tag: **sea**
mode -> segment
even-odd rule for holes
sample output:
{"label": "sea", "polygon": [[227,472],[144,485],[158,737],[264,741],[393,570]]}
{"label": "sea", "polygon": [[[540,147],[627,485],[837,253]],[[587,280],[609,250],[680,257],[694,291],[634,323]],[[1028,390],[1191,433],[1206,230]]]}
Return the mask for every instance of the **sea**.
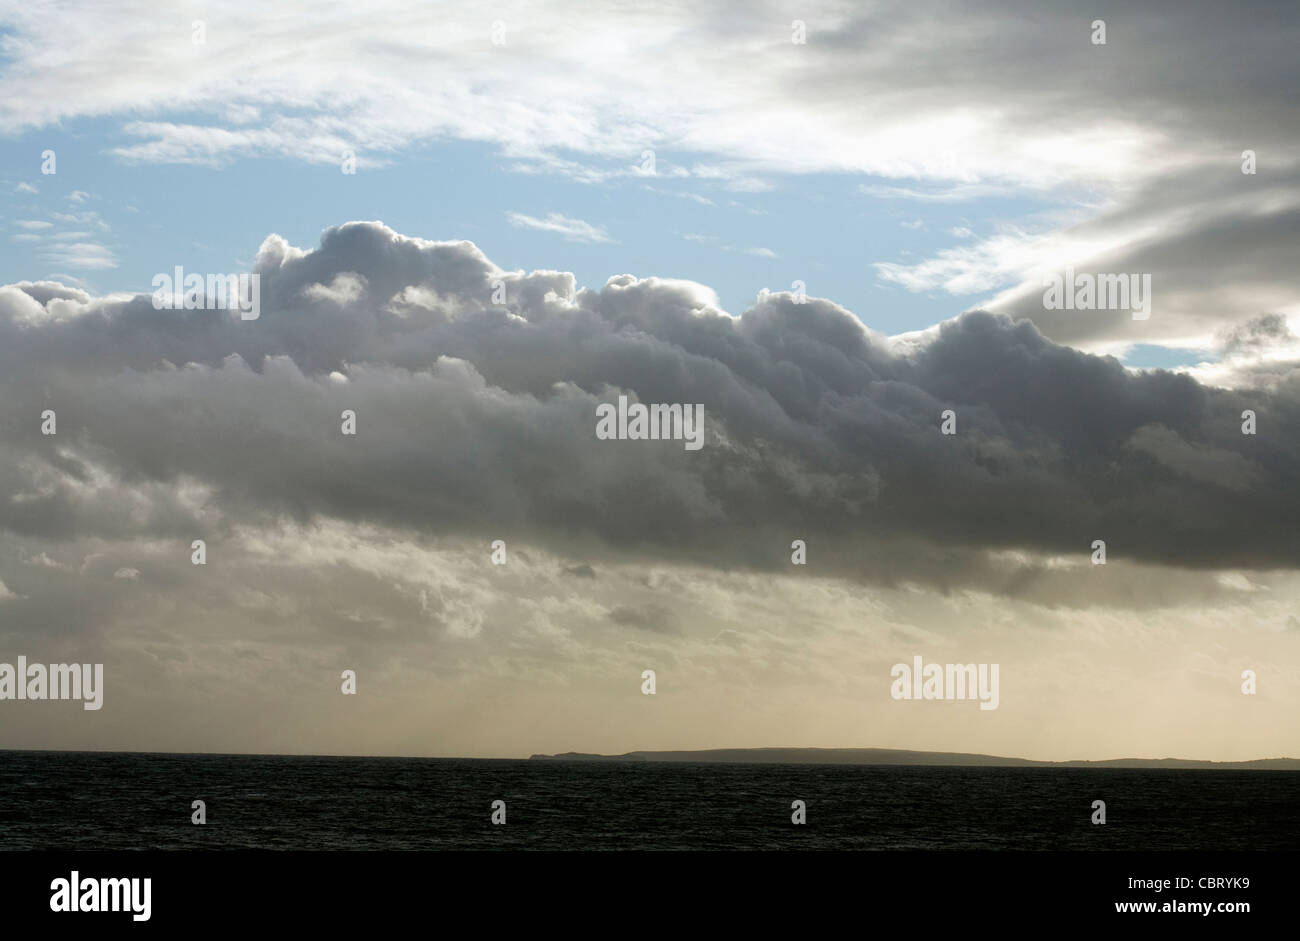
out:
{"label": "sea", "polygon": [[[890,850],[1197,851],[1300,849],[1300,774],[1282,771],[678,763],[568,760],[501,760],[0,751],[0,850],[704,850]],[[1105,804],[1105,825],[1092,823],[1096,800]],[[194,801],[203,801],[206,824],[194,824]],[[505,825],[492,823],[496,801],[504,802]],[[792,823],[795,801],[803,802],[804,825]]]}

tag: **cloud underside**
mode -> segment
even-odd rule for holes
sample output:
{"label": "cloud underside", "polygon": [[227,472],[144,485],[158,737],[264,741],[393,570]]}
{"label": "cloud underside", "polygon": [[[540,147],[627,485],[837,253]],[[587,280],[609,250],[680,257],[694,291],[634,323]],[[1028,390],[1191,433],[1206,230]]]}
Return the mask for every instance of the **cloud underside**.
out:
{"label": "cloud underside", "polygon": [[[1283,376],[1266,391],[1216,389],[1168,372],[1140,373],[1047,340],[1030,323],[976,311],[946,323],[923,344],[890,342],[829,301],[768,294],[737,318],[719,310],[714,292],[695,283],[619,275],[597,290],[577,290],[572,274],[499,270],[471,243],[408,239],[377,223],[350,223],[325,232],[319,249],[304,253],[272,235],[257,255],[262,310],[257,321],[219,310],[154,310],[150,296],[100,298],[47,281],[0,288],[0,369],[3,375],[0,525],[16,537],[43,540],[214,540],[239,529],[338,521],[426,539],[451,537],[537,546],[581,566],[599,558],[659,559],[721,570],[790,570],[791,541],[803,538],[818,574],[841,579],[977,587],[1053,601],[1079,597],[1077,565],[1087,566],[1094,539],[1106,541],[1109,566],[1128,562],[1187,568],[1292,569],[1300,562],[1295,499],[1300,381]],[[706,418],[705,446],[689,452],[680,441],[598,441],[596,407],[623,394],[643,403],[702,403]],[[40,416],[48,408],[57,414],[57,435],[42,436]],[[356,412],[357,435],[341,434],[341,412]],[[955,412],[957,434],[941,435],[941,413]],[[1246,409],[1257,415],[1258,435],[1241,433]],[[628,623],[652,625],[656,618],[628,614]]]}

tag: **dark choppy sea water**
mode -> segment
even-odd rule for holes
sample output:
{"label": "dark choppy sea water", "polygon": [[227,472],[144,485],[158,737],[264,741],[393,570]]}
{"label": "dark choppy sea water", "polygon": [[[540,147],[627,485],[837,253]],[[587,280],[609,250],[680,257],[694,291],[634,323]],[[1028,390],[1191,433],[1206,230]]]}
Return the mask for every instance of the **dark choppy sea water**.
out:
{"label": "dark choppy sea water", "polygon": [[[0,751],[0,849],[463,849],[617,850],[622,849],[827,849],[1206,850],[1293,849],[1300,847],[1300,777],[1289,772],[1237,771],[773,765],[76,753]],[[507,801],[507,825],[490,824],[491,802]],[[791,825],[791,801],[806,801],[807,825]],[[1107,825],[1089,823],[1093,800],[1106,801]],[[206,801],[207,825],[191,824],[191,801]]]}

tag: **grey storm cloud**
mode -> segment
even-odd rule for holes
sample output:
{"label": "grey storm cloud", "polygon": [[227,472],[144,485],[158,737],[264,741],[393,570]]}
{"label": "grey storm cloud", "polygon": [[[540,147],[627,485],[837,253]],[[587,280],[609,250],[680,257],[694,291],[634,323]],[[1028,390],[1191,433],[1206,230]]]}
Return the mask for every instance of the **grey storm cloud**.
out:
{"label": "grey storm cloud", "polygon": [[1077,260],[1077,273],[1150,273],[1153,284],[1149,319],[1133,321],[1128,310],[1095,312],[1083,318],[1076,311],[1044,310],[1042,280],[1033,280],[989,307],[1015,318],[1028,318],[1056,342],[1079,345],[1105,340],[1144,344],[1239,333],[1262,320],[1284,320],[1276,311],[1295,302],[1294,264],[1300,236],[1300,171],[1271,169],[1263,178],[1237,172],[1237,157],[1229,152],[1224,159],[1224,168],[1177,174],[1141,189],[1122,207],[1070,228],[1069,235],[1084,242],[1105,242],[1117,232],[1140,231],[1144,218],[1164,219],[1117,249]]}
{"label": "grey storm cloud", "polygon": [[[379,223],[354,222],[329,230],[309,253],[270,236],[253,264],[262,281],[261,319],[243,322],[230,312],[154,310],[150,296],[99,298],[46,282],[0,288],[0,430],[0,526],[26,537],[188,540],[234,526],[337,519],[427,534],[538,543],[585,563],[605,552],[664,557],[717,567],[788,568],[791,540],[804,538],[820,572],[880,580],[982,578],[991,570],[985,550],[1014,549],[1087,556],[1093,539],[1106,539],[1110,556],[1190,567],[1292,568],[1300,564],[1294,484],[1300,464],[1300,385],[1288,382],[1267,392],[1217,389],[1163,370],[1140,373],[1047,340],[1028,322],[977,311],[944,323],[924,345],[896,345],[830,301],[768,293],[738,318],[716,308],[712,292],[694,283],[619,275],[597,290],[579,290],[567,272],[503,272],[470,242],[431,242],[400,236]],[[648,402],[704,404],[707,434],[704,449],[688,452],[676,441],[601,441],[595,437],[596,406],[621,394]],[[58,412],[58,435],[39,433],[44,408]],[[1258,412],[1259,435],[1241,434],[1241,411]],[[357,414],[357,436],[339,433],[344,408]],[[956,412],[958,435],[940,434],[940,413]],[[497,281],[505,286],[505,304],[492,303]]]}
{"label": "grey storm cloud", "polygon": [[621,605],[612,609],[609,613],[610,620],[621,625],[658,633],[670,633],[674,631],[672,612],[663,606],[651,605],[640,608]]}
{"label": "grey storm cloud", "polygon": [[1222,352],[1229,354],[1245,351],[1254,351],[1284,344],[1294,343],[1297,339],[1288,326],[1285,319],[1279,315],[1273,314],[1261,316],[1222,333],[1219,339]]}

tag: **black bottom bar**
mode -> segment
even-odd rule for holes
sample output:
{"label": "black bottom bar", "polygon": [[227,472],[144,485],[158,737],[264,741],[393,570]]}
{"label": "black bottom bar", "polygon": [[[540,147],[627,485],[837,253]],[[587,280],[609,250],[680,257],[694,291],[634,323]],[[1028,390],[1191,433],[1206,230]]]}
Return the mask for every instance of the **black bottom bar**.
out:
{"label": "black bottom bar", "polygon": [[[1197,924],[1225,929],[1294,915],[1293,881],[1300,854],[1290,853],[791,853],[638,852],[568,853],[387,852],[325,853],[260,851],[220,853],[0,853],[0,893],[6,926],[35,921],[55,928],[153,930],[192,926],[372,926],[418,919],[435,931],[454,915],[459,928],[638,928],[673,932],[711,925],[732,930],[742,925],[808,927],[834,916],[862,926],[966,924],[973,928],[1031,927],[1101,921],[1182,928]],[[69,908],[74,870],[81,899],[98,906],[102,879],[149,878],[149,920],[136,921],[130,907],[143,908],[143,894],[131,896],[123,883],[109,885],[105,905],[121,892],[120,912],[51,911],[51,901]],[[1117,910],[1128,903],[1156,903],[1152,911]],[[1249,910],[1225,911],[1242,902]]]}

